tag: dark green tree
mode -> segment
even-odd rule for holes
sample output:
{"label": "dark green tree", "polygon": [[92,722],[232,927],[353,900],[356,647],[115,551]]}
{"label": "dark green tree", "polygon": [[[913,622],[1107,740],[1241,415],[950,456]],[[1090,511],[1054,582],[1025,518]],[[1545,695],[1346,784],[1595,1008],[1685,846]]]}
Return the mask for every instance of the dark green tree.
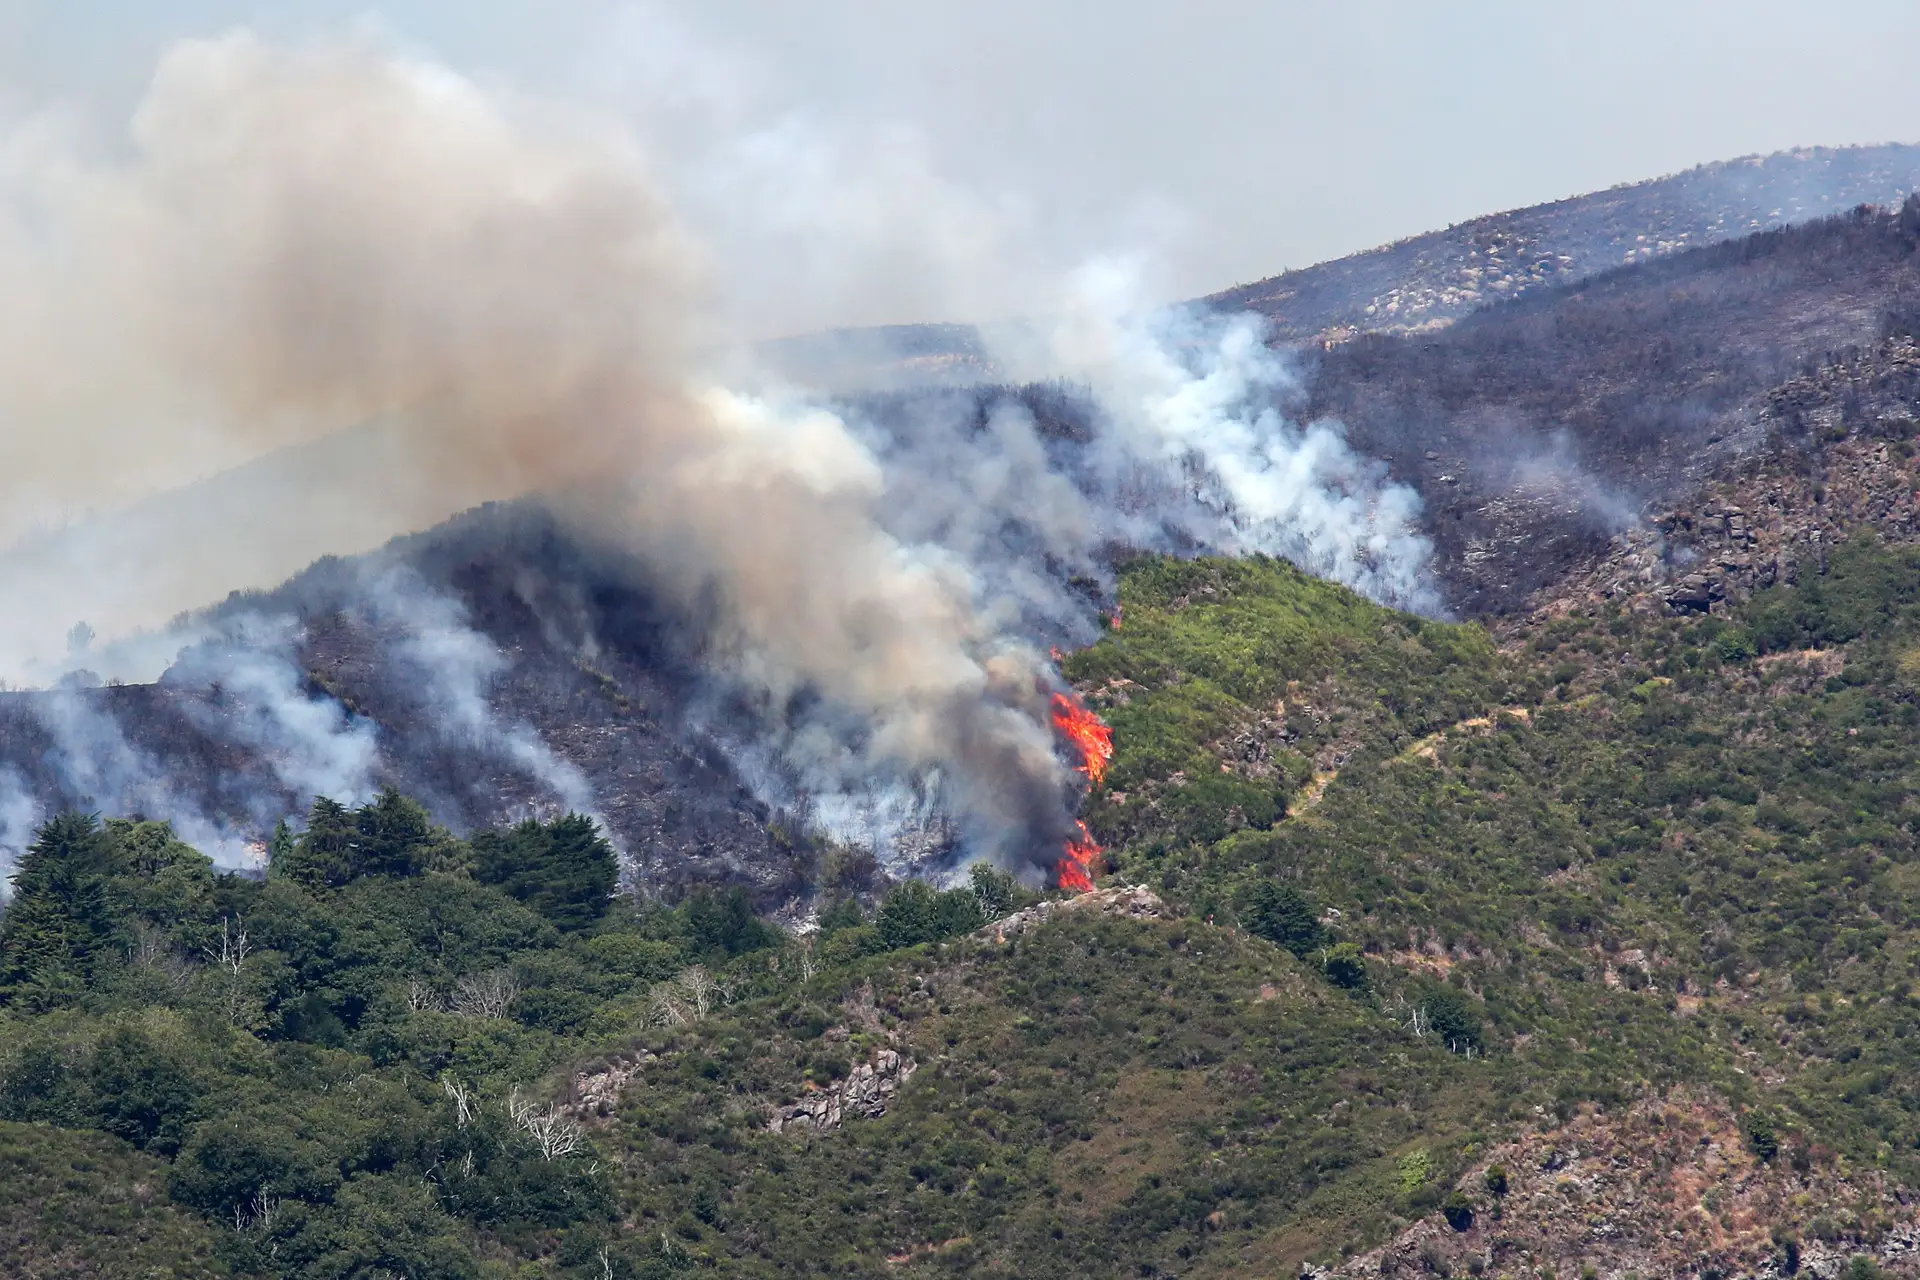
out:
{"label": "dark green tree", "polygon": [[940,940],[981,927],[986,921],[978,899],[970,888],[939,892],[923,881],[907,880],[896,886],[881,904],[876,921],[881,941],[889,950]]}
{"label": "dark green tree", "polygon": [[317,796],[310,810],[307,829],[275,869],[310,888],[316,889],[338,887],[350,882],[357,872],[360,832],[352,814],[335,800]]}
{"label": "dark green tree", "polygon": [[985,922],[1000,919],[1015,909],[1020,897],[1020,886],[1012,874],[985,861],[974,863],[970,871],[970,883]]}
{"label": "dark green tree", "polygon": [[1439,987],[1428,996],[1424,1006],[1434,1032],[1452,1051],[1462,1053],[1482,1046],[1482,1024],[1471,998],[1451,987]]}
{"label": "dark green tree", "polygon": [[842,897],[833,901],[820,915],[818,921],[819,931],[823,937],[844,929],[858,927],[866,923],[866,917],[857,900],[851,897]]}
{"label": "dark green tree", "polygon": [[101,965],[114,959],[120,930],[112,879],[116,867],[112,849],[95,815],[67,812],[44,823],[20,861],[13,884],[12,899],[0,924],[0,1001],[44,1005],[58,1003],[80,992]]}
{"label": "dark green tree", "polygon": [[1359,990],[1368,986],[1368,976],[1363,952],[1357,944],[1350,942],[1341,942],[1329,948],[1323,957],[1323,969],[1329,979],[1336,985],[1349,990]]}
{"label": "dark green tree", "polygon": [[139,1146],[167,1155],[175,1153],[199,1109],[199,1090],[191,1073],[141,1031],[122,1026],[103,1037],[95,1049],[89,1075],[95,1124]]}
{"label": "dark green tree", "polygon": [[288,821],[283,817],[277,822],[268,844],[268,864],[270,869],[282,869],[296,847],[297,839]]}
{"label": "dark green tree", "polygon": [[1270,881],[1260,881],[1243,895],[1239,914],[1248,931],[1290,951],[1297,957],[1305,959],[1326,944],[1327,936],[1314,904],[1294,887]]}
{"label": "dark green tree", "polygon": [[1745,1135],[1749,1148],[1758,1159],[1769,1163],[1778,1153],[1780,1145],[1775,1127],[1766,1116],[1755,1113],[1747,1117],[1744,1126]]}
{"label": "dark green tree", "polygon": [[389,787],[353,815],[358,837],[353,875],[413,876],[424,870],[439,833],[423,807]]}
{"label": "dark green tree", "polygon": [[618,879],[618,858],[591,818],[578,814],[568,814],[546,824],[530,819],[509,829],[480,832],[472,840],[475,876],[485,883],[494,884],[563,928],[578,929],[590,926],[607,914]]}
{"label": "dark green tree", "polygon": [[735,886],[725,890],[695,890],[683,905],[689,940],[695,952],[705,954],[720,952],[733,956],[779,943],[783,936],[778,929],[758,919],[753,912],[751,898],[743,887]]}

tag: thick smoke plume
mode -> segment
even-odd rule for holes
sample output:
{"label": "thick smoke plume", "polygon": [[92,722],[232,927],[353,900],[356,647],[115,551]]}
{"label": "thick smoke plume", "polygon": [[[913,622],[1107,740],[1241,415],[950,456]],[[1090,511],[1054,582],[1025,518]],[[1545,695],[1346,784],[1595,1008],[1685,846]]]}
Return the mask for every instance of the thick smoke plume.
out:
{"label": "thick smoke plume", "polygon": [[[490,498],[553,494],[577,523],[639,554],[665,594],[710,630],[704,652],[716,674],[761,706],[771,758],[823,813],[872,822],[873,804],[924,814],[933,795],[967,849],[1046,867],[1071,829],[1072,778],[1055,751],[1040,634],[1086,634],[1086,604],[1060,590],[1060,570],[1095,573],[1109,542],[1275,552],[1388,601],[1432,607],[1412,496],[1351,453],[1334,427],[1295,428],[1280,416],[1286,375],[1249,322],[1141,312],[1095,272],[1017,357],[1087,388],[1098,408],[1090,438],[1064,450],[1013,407],[962,439],[886,431],[795,389],[720,390],[697,236],[678,222],[630,136],[601,119],[494,90],[357,40],[285,49],[244,34],[178,45],[162,62],[123,154],[88,155],[50,121],[24,122],[0,146],[0,421],[0,475],[1,540],[28,539],[0,590],[48,592],[4,610],[0,654],[16,665],[81,615],[113,635],[294,570],[322,552],[353,552]],[[305,457],[327,476],[325,519],[292,502],[193,544],[190,556],[148,552],[134,574],[49,534],[86,511],[121,509],[226,469]],[[461,622],[388,582],[389,610],[414,616],[418,668],[441,679],[449,733],[488,737],[577,808],[592,807],[584,779],[529,733],[499,730],[484,707],[494,653],[463,643]],[[287,758],[300,786],[365,790],[368,746],[333,708],[292,697],[283,671],[234,658],[233,670],[263,710],[238,732],[308,744]],[[137,757],[95,752],[109,770],[88,793],[139,802]],[[77,708],[70,731],[104,736]]]}

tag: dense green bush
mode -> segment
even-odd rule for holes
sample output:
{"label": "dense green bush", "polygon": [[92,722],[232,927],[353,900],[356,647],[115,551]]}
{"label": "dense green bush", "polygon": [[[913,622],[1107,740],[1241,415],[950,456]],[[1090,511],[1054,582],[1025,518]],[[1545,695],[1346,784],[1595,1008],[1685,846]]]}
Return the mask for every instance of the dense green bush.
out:
{"label": "dense green bush", "polygon": [[1326,930],[1320,923],[1318,910],[1304,895],[1291,886],[1262,880],[1243,893],[1239,911],[1240,918],[1249,931],[1290,951],[1303,960],[1327,942]]}
{"label": "dense green bush", "polygon": [[972,888],[937,891],[923,881],[907,880],[896,886],[881,903],[876,920],[878,936],[883,945],[892,950],[937,941],[975,930],[987,922],[979,900]]}

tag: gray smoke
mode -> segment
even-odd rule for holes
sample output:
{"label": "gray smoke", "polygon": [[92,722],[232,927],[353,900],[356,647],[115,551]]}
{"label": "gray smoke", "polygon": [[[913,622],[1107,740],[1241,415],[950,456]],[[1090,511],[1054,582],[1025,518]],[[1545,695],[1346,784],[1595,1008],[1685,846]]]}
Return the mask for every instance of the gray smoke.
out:
{"label": "gray smoke", "polygon": [[[893,448],[807,391],[762,380],[755,395],[717,385],[716,328],[696,233],[676,219],[631,135],[608,119],[489,87],[358,39],[281,49],[244,34],[178,44],[163,58],[124,153],[82,146],[42,121],[0,139],[0,421],[31,425],[0,432],[0,538],[37,538],[39,571],[0,578],[46,595],[1,612],[0,645],[16,670],[80,616],[116,640],[235,587],[260,586],[325,552],[354,552],[487,499],[561,493],[574,518],[641,558],[663,594],[708,626],[704,650],[717,677],[764,709],[766,756],[827,822],[877,827],[939,810],[964,846],[1020,865],[1049,866],[1070,823],[1072,777],[1055,752],[1047,701],[1056,679],[1036,635],[1086,632],[1086,608],[1056,585],[1062,572],[1098,572],[1104,544],[1274,551],[1386,601],[1431,606],[1412,496],[1348,449],[1335,426],[1289,424],[1279,410],[1287,376],[1250,322],[1142,311],[1111,270],[1088,271],[1060,290],[1057,319],[1008,361],[1089,387],[1100,419],[1069,468],[1011,408],[962,445]],[[418,675],[446,733],[514,761],[571,806],[591,809],[585,780],[526,727],[494,717],[487,695],[504,659],[442,600],[391,580],[371,595],[411,635],[398,657]],[[365,792],[372,743],[339,709],[301,694],[290,669],[228,649],[207,649],[200,678],[244,689],[253,707],[232,733],[273,756],[283,785]],[[117,509],[292,448],[327,460],[328,479],[305,488],[299,468],[278,479],[296,495],[349,494],[314,521],[295,500],[210,537],[205,513],[147,507],[139,573],[77,540],[47,534],[90,508]],[[80,698],[54,712],[72,788],[106,808],[159,810],[150,765]],[[934,211],[934,239],[953,250],[970,219]]]}
{"label": "gray smoke", "polygon": [[62,686],[35,699],[32,712],[52,740],[47,761],[59,779],[60,789],[70,806],[113,816],[136,816],[169,820],[182,838],[225,865],[240,867],[253,859],[250,835],[204,814],[195,800],[172,787],[166,772],[150,754],[129,741],[116,717],[84,689]]}

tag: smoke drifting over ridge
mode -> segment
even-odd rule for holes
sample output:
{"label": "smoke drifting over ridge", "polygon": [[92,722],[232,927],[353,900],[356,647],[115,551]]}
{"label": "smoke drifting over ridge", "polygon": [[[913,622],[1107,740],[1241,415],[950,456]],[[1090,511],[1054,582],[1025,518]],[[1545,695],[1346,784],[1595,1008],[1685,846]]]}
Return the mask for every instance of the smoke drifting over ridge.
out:
{"label": "smoke drifting over ridge", "polygon": [[[1084,607],[1036,564],[1099,572],[1098,550],[1114,542],[1276,552],[1393,602],[1432,607],[1413,497],[1349,451],[1334,427],[1293,428],[1274,407],[1287,376],[1249,322],[1139,311],[1108,268],[1062,282],[1056,323],[1025,326],[1004,363],[1086,386],[1097,409],[1092,437],[1067,448],[1044,442],[1014,408],[997,412],[984,434],[891,436],[790,388],[724,390],[706,356],[722,343],[703,288],[698,236],[676,220],[636,145],[609,121],[498,91],[357,41],[278,49],[244,34],[174,47],[135,119],[130,156],[83,159],[44,121],[0,138],[0,282],[14,302],[0,323],[0,496],[9,541],[89,507],[113,507],[288,447],[345,448],[344,476],[381,498],[355,506],[356,525],[316,529],[295,520],[237,530],[252,567],[359,549],[489,499],[550,493],[577,522],[638,555],[665,594],[710,628],[705,652],[717,678],[760,701],[771,759],[827,813],[872,813],[878,797],[934,793],[966,848],[1024,865],[1050,866],[1071,826],[1072,777],[1055,752],[1040,631],[1086,635]],[[421,669],[466,672],[450,731],[494,736],[576,808],[592,808],[583,781],[542,743],[492,726],[483,690],[493,660],[427,596],[392,581],[381,586],[422,628]],[[229,659],[265,707],[244,732],[324,746],[300,766],[301,785],[364,787],[363,744],[329,706],[302,711],[269,668]],[[145,613],[88,617],[120,634],[237,587],[231,558],[171,558],[162,536],[142,561]],[[126,780],[89,788],[103,801],[164,812],[165,797],[141,793],[135,755],[101,749],[74,762]],[[17,661],[72,620],[31,599],[9,601],[5,655]],[[75,741],[110,742],[109,727],[74,721]]]}

